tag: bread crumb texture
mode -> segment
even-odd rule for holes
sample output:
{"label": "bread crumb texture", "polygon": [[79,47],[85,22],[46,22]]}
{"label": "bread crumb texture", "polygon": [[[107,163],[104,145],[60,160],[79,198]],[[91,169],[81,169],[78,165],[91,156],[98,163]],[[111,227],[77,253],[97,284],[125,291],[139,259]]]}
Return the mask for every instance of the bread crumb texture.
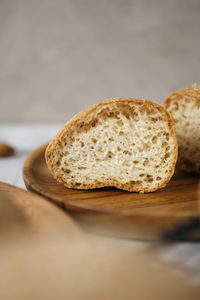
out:
{"label": "bread crumb texture", "polygon": [[132,99],[118,99],[109,99],[99,103],[80,113],[65,125],[58,134],[51,142],[47,148],[46,153],[46,160],[48,166],[55,178],[69,188],[85,189],[98,188],[108,186],[112,186],[129,191],[144,192],[149,192],[154,191],[166,185],[173,174],[177,156],[177,145],[173,122],[169,114],[165,111],[163,107],[149,101],[144,101]]}
{"label": "bread crumb texture", "polygon": [[181,89],[175,92],[171,95],[166,98],[164,104],[165,108],[170,112],[174,120],[175,125],[175,129],[177,136],[178,141],[179,151],[178,167],[183,170],[189,172],[200,173],[200,85],[193,84],[193,86]]}

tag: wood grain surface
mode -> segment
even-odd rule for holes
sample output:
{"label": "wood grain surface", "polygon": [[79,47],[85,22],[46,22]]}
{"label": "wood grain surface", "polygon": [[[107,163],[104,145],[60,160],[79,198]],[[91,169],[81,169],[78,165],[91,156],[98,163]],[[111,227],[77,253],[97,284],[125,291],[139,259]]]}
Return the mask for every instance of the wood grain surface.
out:
{"label": "wood grain surface", "polygon": [[[73,233],[79,232],[79,227],[70,216],[63,212],[62,210],[40,196],[33,193],[29,192],[8,184],[0,182],[0,196],[1,202],[6,201],[11,202],[7,210],[8,214],[5,218],[5,222],[9,223],[17,221],[13,217],[14,216],[18,215],[17,224],[18,223],[22,224],[33,232],[38,233],[49,233],[54,234],[57,232],[62,232]],[[8,218],[12,212],[12,218]],[[13,210],[12,206],[17,208]],[[17,211],[18,210],[20,214],[19,217]],[[6,224],[7,226],[11,224]],[[4,213],[5,215],[5,208]]]}
{"label": "wood grain surface", "polygon": [[200,208],[199,204],[200,196],[200,185],[198,177],[182,173],[177,171],[168,185],[164,188],[155,192],[144,194],[132,193],[121,190],[110,188],[91,190],[77,190],[69,189],[60,184],[53,178],[46,165],[44,155],[46,144],[37,149],[28,156],[24,163],[23,172],[24,179],[27,189],[35,192],[44,196],[65,209],[69,211],[85,226],[90,230],[94,230],[99,232],[127,238],[148,239],[156,239],[165,236],[170,236],[170,232],[174,232],[183,226],[187,226],[195,218],[199,218],[200,214]]}

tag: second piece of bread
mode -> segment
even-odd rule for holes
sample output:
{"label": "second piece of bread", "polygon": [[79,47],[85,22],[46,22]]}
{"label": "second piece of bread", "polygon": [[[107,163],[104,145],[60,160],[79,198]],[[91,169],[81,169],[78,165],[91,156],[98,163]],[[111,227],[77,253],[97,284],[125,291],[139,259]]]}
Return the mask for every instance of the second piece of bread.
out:
{"label": "second piece of bread", "polygon": [[200,85],[193,85],[193,86],[185,88],[180,89],[175,92],[166,98],[164,103],[164,107],[172,114],[175,124],[175,128],[177,136],[179,149],[179,154],[178,165],[180,169],[190,172],[200,173]]}

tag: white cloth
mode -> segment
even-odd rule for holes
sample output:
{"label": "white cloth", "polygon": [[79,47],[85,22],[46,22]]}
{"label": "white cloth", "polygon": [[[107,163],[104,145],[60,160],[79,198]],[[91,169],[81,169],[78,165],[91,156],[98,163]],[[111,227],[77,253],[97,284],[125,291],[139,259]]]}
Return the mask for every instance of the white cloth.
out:
{"label": "white cloth", "polygon": [[9,157],[5,158],[0,158],[0,181],[12,184],[20,187],[25,188],[22,175],[22,169],[23,163],[28,154],[41,145],[47,142],[54,137],[57,132],[61,128],[62,124],[38,124],[40,123],[32,124],[28,124],[8,124],[0,125],[0,142],[4,142],[9,144],[14,148],[16,152],[14,156]]}

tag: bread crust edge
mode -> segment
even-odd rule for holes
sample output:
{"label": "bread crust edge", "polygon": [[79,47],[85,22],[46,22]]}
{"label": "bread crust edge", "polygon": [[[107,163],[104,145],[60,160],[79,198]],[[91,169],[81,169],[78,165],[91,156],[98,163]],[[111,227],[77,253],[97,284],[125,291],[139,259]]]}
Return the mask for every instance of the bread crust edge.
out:
{"label": "bread crust edge", "polygon": [[188,87],[182,88],[174,92],[165,98],[164,103],[163,105],[165,109],[167,109],[172,101],[177,101],[185,97],[190,98],[194,98],[198,100],[200,103],[200,86],[199,86],[195,84],[193,85]]}

